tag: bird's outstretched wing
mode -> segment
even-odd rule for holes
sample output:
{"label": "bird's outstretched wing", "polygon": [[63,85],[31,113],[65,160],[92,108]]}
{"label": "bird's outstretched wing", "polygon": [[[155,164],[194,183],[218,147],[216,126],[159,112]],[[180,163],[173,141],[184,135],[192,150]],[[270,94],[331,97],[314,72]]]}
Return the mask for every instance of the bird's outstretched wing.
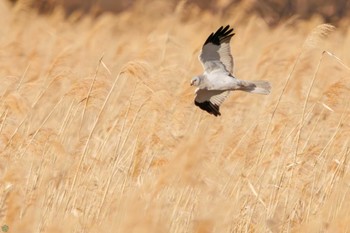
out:
{"label": "bird's outstretched wing", "polygon": [[215,116],[220,116],[221,114],[219,110],[220,105],[224,102],[229,93],[229,91],[215,90],[197,89],[196,92],[195,102],[194,100],[195,105],[211,114]]}
{"label": "bird's outstretched wing", "polygon": [[210,73],[216,70],[221,70],[232,74],[233,68],[233,58],[231,54],[230,47],[230,38],[234,35],[233,30],[235,30],[228,25],[225,27],[221,26],[215,33],[211,33],[205,42],[202,48],[201,55],[200,53],[199,58],[205,70],[205,72]]}

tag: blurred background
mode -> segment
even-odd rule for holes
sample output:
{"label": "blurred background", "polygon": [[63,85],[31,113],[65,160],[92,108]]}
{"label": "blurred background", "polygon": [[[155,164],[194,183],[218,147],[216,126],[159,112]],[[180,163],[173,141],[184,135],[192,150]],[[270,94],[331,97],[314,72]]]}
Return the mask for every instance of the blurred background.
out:
{"label": "blurred background", "polygon": [[[216,13],[224,13],[238,7],[243,7],[245,14],[256,14],[263,18],[270,26],[274,26],[282,20],[286,20],[293,16],[297,16],[303,19],[308,19],[314,16],[319,16],[327,23],[337,24],[339,20],[345,17],[349,14],[349,0],[267,0],[263,1],[255,0],[189,0],[183,1],[186,6],[193,7],[197,7],[202,10],[210,11]],[[63,8],[67,16],[71,15],[73,12],[86,13],[92,13],[97,16],[104,12],[121,13],[136,3],[144,2],[145,5],[152,7],[152,4],[158,1],[145,1],[121,0],[117,1],[109,0],[10,0],[13,4],[24,1],[32,7],[36,9],[41,13],[50,13],[58,6]],[[171,2],[174,8],[182,1],[172,0],[166,2]]]}

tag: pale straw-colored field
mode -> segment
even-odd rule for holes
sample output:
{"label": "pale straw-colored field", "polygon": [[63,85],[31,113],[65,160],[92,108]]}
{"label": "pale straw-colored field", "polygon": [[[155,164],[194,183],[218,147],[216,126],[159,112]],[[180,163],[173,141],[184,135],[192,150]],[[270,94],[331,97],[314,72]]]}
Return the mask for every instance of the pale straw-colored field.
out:
{"label": "pale straw-colored field", "polygon": [[[350,232],[350,176],[349,171],[350,141],[350,38],[345,22],[336,28],[323,24],[317,17],[307,21],[290,20],[270,29],[261,18],[243,16],[238,9],[224,14],[206,12],[179,4],[174,11],[166,1],[155,1],[152,6],[139,4],[117,15],[105,14],[97,18],[75,15],[65,18],[60,8],[48,15],[40,15],[24,6],[11,7],[3,0],[0,4],[1,25],[0,36],[0,225],[9,232],[197,232]],[[232,93],[221,107],[222,116],[217,118],[202,111],[193,104],[194,88],[189,85],[191,77],[203,71],[197,57],[205,38],[220,25],[233,24],[236,33],[231,42],[235,63],[235,76],[248,80],[269,80],[272,85],[272,93],[267,96],[238,92]]]}

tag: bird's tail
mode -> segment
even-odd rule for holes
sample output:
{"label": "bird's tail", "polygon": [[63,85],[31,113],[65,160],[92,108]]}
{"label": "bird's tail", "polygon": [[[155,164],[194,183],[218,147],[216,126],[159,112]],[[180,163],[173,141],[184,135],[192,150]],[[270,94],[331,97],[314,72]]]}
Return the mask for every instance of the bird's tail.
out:
{"label": "bird's tail", "polygon": [[261,94],[262,94],[266,95],[270,93],[271,87],[270,83],[266,81],[242,81],[241,79],[241,87],[238,89],[240,90],[252,93]]}

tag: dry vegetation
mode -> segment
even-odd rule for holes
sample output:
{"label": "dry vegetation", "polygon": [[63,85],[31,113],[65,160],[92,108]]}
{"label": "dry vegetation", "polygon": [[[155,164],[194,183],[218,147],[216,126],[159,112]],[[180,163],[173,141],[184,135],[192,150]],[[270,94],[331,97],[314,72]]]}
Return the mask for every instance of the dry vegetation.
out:
{"label": "dry vegetation", "polygon": [[[271,29],[259,18],[242,16],[239,9],[221,15],[179,5],[174,12],[165,1],[155,1],[152,8],[139,4],[118,15],[105,14],[96,19],[87,16],[76,22],[74,13],[67,20],[59,8],[49,15],[39,16],[24,6],[16,5],[14,9],[1,0],[0,57],[0,225],[9,225],[9,232],[294,232],[350,232],[350,206],[349,142],[350,136],[349,102],[350,92],[350,35],[340,27],[331,33],[332,27],[325,25],[316,17],[304,22],[290,21]],[[189,85],[190,78],[203,70],[196,58],[205,37],[219,26],[228,23],[233,24],[237,30],[231,44],[235,60],[235,74],[243,79],[269,80],[274,88],[269,96],[252,95],[240,92],[232,93],[221,109],[222,117],[216,118],[196,108],[193,103],[193,89]]]}

